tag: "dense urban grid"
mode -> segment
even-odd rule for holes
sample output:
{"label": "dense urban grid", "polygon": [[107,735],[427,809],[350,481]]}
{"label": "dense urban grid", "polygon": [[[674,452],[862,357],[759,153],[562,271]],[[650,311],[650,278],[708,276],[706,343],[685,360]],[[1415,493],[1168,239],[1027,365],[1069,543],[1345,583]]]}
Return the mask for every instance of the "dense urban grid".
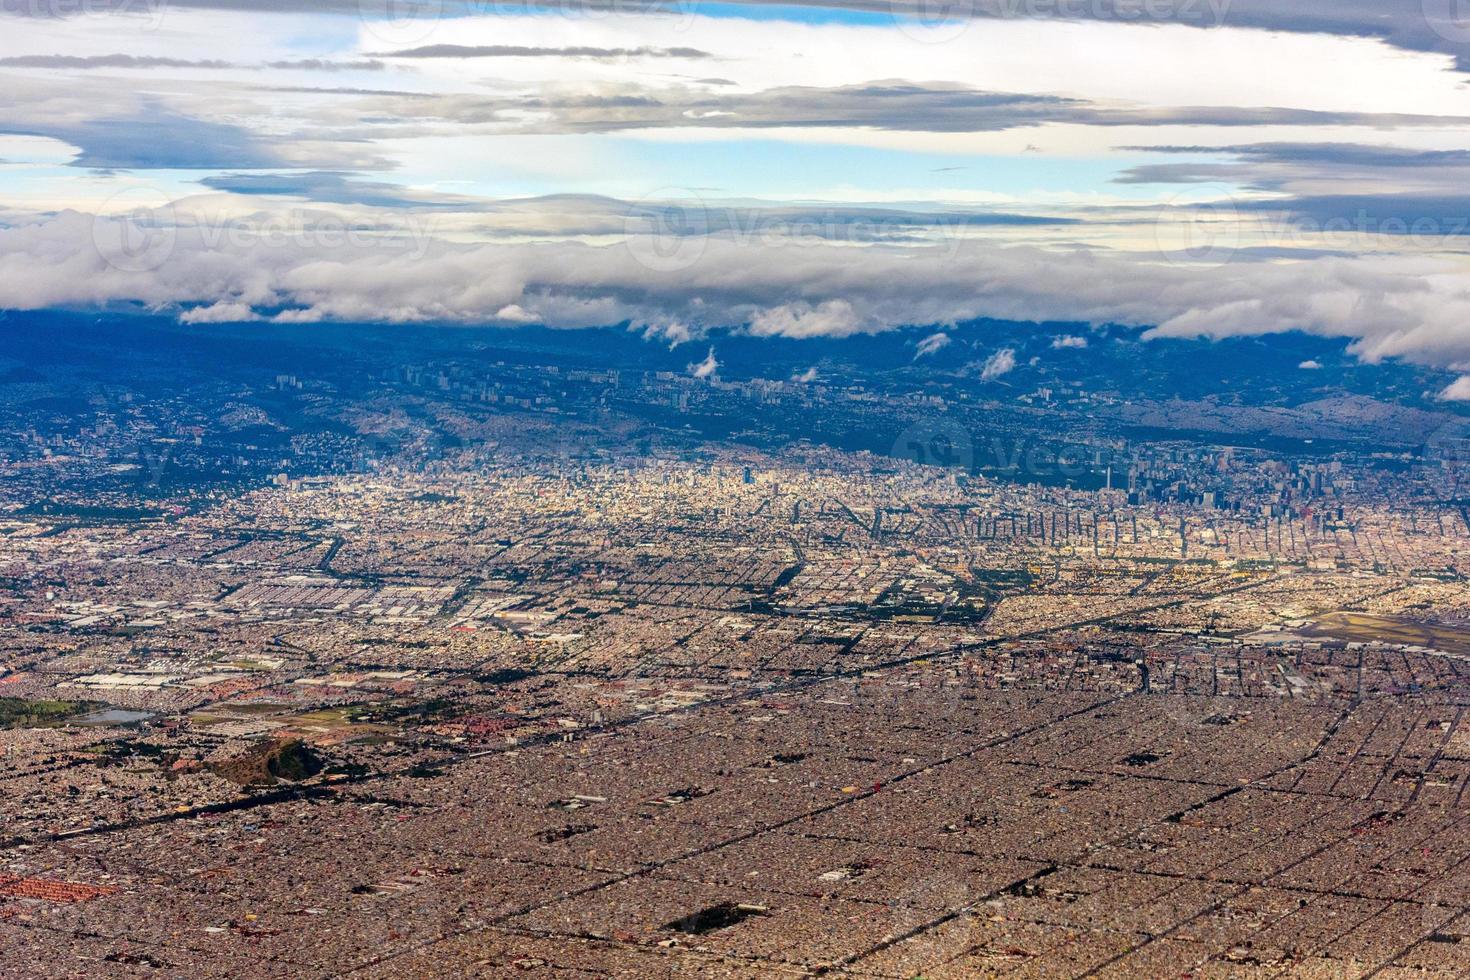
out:
{"label": "dense urban grid", "polygon": [[1466,446],[1458,416],[1367,394],[1273,400],[1121,394],[1116,379],[1015,375],[988,387],[922,364],[888,371],[825,365],[820,378],[730,377],[657,365],[586,368],[562,351],[451,333],[414,349],[287,369],[263,355],[211,376],[191,374],[188,356],[112,339],[91,368],[16,351],[0,360],[0,779],[0,972],[13,976],[306,977],[1315,977],[1450,978],[1470,974],[1470,512],[1459,484]]}

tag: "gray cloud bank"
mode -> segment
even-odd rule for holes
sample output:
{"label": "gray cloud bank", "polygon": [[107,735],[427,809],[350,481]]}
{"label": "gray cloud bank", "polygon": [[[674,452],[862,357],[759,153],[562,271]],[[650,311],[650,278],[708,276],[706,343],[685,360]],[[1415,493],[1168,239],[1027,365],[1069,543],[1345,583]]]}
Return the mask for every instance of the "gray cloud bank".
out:
{"label": "gray cloud bank", "polygon": [[1258,126],[1361,126],[1385,129],[1403,126],[1461,126],[1470,123],[1468,116],[1327,111],[1274,107],[1178,107],[1104,106],[1081,98],[981,90],[953,83],[886,80],[857,85],[830,87],[786,86],[746,93],[713,93],[683,88],[623,91],[617,94],[569,93],[506,97],[459,93],[400,99],[365,100],[361,108],[367,118],[426,119],[466,125],[486,125],[525,133],[592,133],[655,128],[867,128],[893,131],[950,133],[993,132],[1055,123],[1104,127],[1173,126],[1253,127]]}
{"label": "gray cloud bank", "polygon": [[707,52],[689,47],[667,48],[644,47],[630,48],[615,48],[584,46],[556,47],[538,47],[507,45],[487,45],[471,46],[452,44],[434,44],[401,50],[378,53],[378,57],[408,59],[533,58],[540,57],[607,60],[643,58],[705,59],[713,56]]}
{"label": "gray cloud bank", "polygon": [[186,59],[158,56],[138,56],[123,54],[76,56],[51,54],[0,57],[0,68],[18,68],[77,71],[118,69],[127,70],[176,69],[209,70],[255,70],[266,69],[337,72],[344,71],[382,71],[385,63],[375,60],[337,61],[322,59],[279,60],[258,64],[242,63],[211,59]]}
{"label": "gray cloud bank", "polygon": [[625,324],[672,340],[692,339],[715,327],[786,337],[837,336],[989,317],[1151,326],[1150,336],[1229,336],[1298,330],[1348,340],[1352,351],[1369,361],[1392,356],[1470,371],[1470,297],[1458,268],[1443,259],[1416,257],[1319,258],[1293,263],[1240,262],[1216,267],[1183,267],[1106,253],[1066,252],[966,241],[950,249],[743,241],[720,235],[686,239],[634,235],[621,245],[595,246],[579,242],[450,244],[413,229],[414,235],[352,236],[282,232],[241,240],[183,222],[168,228],[155,257],[124,247],[139,235],[120,221],[68,212],[0,227],[0,308],[24,309],[133,302],[203,320],[265,315],[291,320],[451,321],[512,325],[531,322],[569,328]]}
{"label": "gray cloud bank", "polygon": [[[964,0],[938,6],[924,0],[783,0],[778,4],[744,0],[751,6],[800,6],[836,8],[912,17],[922,24],[933,20],[937,13],[949,18],[1097,21],[1144,25],[1175,24],[1206,29],[1222,26],[1376,39],[1404,50],[1448,55],[1461,70],[1470,70],[1470,22],[1455,0],[1110,0]],[[306,12],[361,16],[406,16],[402,0],[166,0],[169,4],[184,7],[248,11],[253,13]],[[0,0],[0,14],[59,17],[108,10],[154,18],[163,0]],[[697,11],[699,5],[676,0],[578,0],[577,9],[658,14]],[[421,0],[421,16],[428,19],[495,12],[495,6],[482,0]],[[544,0],[527,5],[566,9],[566,0]]]}
{"label": "gray cloud bank", "polygon": [[[1154,107],[1100,104],[1080,98],[982,90],[950,83],[895,80],[836,87],[783,86],[752,92],[712,92],[705,86],[676,85],[615,91],[548,91],[526,94],[437,93],[352,89],[279,89],[325,97],[284,114],[257,89],[244,86],[232,92],[234,111],[216,117],[209,97],[183,88],[165,93],[155,84],[80,87],[74,80],[25,72],[26,66],[77,69],[252,67],[219,62],[112,55],[87,56],[25,55],[0,59],[13,98],[0,101],[0,133],[50,136],[80,148],[75,166],[120,169],[264,169],[294,167],[335,171],[390,168],[376,148],[383,141],[436,134],[586,134],[658,129],[854,129],[941,133],[994,132],[1046,125],[1248,127],[1271,125],[1393,128],[1470,125],[1470,116],[1363,113],[1270,107]],[[1213,153],[1215,160],[1148,165],[1121,175],[1122,182],[1185,183],[1218,180],[1276,191],[1294,178],[1335,167],[1375,172],[1442,169],[1464,165],[1463,158],[1446,153],[1417,164],[1413,157],[1380,148],[1291,145],[1280,147],[1242,145],[1211,151],[1197,147],[1160,147],[1163,151]],[[344,62],[308,61],[273,62],[264,67],[318,71],[379,70],[379,60]]]}

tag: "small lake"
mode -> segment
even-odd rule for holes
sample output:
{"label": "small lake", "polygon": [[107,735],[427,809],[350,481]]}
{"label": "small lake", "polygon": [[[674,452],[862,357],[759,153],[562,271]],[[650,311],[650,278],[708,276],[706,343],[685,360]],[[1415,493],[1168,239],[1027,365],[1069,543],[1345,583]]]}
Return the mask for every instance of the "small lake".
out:
{"label": "small lake", "polygon": [[120,708],[106,708],[70,720],[70,724],[86,726],[129,725],[136,724],[154,717],[154,713],[150,712]]}

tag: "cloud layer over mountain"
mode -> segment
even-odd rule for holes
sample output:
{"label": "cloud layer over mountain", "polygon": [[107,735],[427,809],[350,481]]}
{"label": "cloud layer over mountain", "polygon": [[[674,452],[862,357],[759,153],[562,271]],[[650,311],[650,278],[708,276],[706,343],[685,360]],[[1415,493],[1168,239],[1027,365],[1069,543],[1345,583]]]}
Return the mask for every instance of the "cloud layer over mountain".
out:
{"label": "cloud layer over mountain", "polygon": [[1470,31],[1447,0],[1159,0],[976,0],[935,19],[921,6],[865,0],[773,6],[651,2],[500,7],[453,2],[381,6],[349,0],[122,0],[41,6],[0,0],[8,47],[0,60],[0,307],[141,303],[202,325],[229,319],[380,319],[574,327],[625,323],[667,340],[691,339],[718,327],[793,338],[916,327],[916,355],[937,350],[945,325],[977,317],[1132,323],[1158,337],[1307,332],[1342,338],[1358,356],[1469,366],[1470,90],[1464,82]]}

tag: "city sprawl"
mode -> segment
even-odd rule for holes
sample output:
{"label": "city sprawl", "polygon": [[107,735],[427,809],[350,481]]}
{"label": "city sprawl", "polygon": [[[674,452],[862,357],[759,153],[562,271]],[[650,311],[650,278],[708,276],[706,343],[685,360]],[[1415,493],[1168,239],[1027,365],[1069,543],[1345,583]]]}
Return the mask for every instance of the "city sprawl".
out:
{"label": "city sprawl", "polygon": [[1465,977],[1470,966],[1470,518],[1458,484],[1468,457],[1455,420],[1357,395],[1326,422],[1291,402],[1272,431],[1301,427],[1291,445],[1234,437],[1225,402],[1156,400],[1151,418],[1098,382],[1064,388],[1047,379],[973,401],[903,373],[805,382],[568,365],[549,354],[423,351],[351,388],[355,363],[292,371],[252,363],[208,384],[134,350],[109,377],[0,364],[0,724],[0,958],[32,976],[484,977]]}

